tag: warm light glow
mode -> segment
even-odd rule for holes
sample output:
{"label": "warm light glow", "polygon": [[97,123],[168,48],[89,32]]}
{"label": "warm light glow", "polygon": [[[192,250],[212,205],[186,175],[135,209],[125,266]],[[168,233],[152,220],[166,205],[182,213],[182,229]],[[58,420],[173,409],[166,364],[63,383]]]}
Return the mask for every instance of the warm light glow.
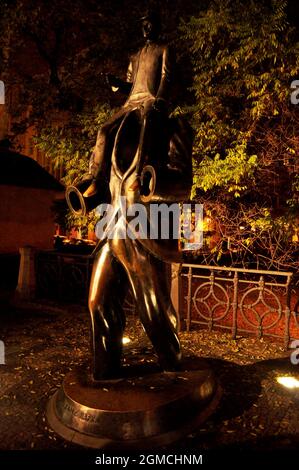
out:
{"label": "warm light glow", "polygon": [[285,387],[290,389],[294,389],[299,388],[299,380],[293,377],[289,376],[283,376],[277,378],[277,382]]}
{"label": "warm light glow", "polygon": [[122,340],[123,345],[125,345],[131,342],[130,338],[128,337],[123,337]]}

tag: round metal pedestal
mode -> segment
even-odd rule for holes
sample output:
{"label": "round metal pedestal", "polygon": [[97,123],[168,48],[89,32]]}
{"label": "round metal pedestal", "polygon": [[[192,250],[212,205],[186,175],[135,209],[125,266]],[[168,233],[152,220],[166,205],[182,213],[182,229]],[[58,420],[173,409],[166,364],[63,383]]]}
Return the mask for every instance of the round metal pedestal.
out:
{"label": "round metal pedestal", "polygon": [[62,386],[49,401],[47,409],[47,418],[52,429],[66,440],[85,446],[95,448],[128,449],[149,448],[168,444],[177,440],[188,434],[202,423],[213,412],[219,401],[220,393],[216,379],[206,362],[197,360],[191,369],[184,364],[186,370],[179,372],[157,372],[148,370],[145,364],[144,370],[134,371],[127,368],[125,377],[116,380],[93,382],[89,377],[86,370],[78,368],[67,375]]}

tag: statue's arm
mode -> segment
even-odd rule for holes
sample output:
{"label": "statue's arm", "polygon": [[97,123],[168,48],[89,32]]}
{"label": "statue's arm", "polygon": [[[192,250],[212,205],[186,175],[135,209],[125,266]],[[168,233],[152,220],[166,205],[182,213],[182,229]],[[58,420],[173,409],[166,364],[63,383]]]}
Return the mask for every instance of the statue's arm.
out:
{"label": "statue's arm", "polygon": [[126,81],[123,80],[119,78],[112,74],[107,74],[107,81],[110,86],[116,89],[115,91],[119,91],[125,95],[129,95],[130,91],[131,91],[133,79],[132,80],[133,71],[133,67],[132,62],[131,60],[127,71],[127,77]]}
{"label": "statue's arm", "polygon": [[172,86],[173,78],[173,73],[175,62],[173,51],[166,45],[163,50],[162,56],[162,60],[161,77],[160,83],[156,97],[157,100],[162,100],[168,102],[170,98]]}

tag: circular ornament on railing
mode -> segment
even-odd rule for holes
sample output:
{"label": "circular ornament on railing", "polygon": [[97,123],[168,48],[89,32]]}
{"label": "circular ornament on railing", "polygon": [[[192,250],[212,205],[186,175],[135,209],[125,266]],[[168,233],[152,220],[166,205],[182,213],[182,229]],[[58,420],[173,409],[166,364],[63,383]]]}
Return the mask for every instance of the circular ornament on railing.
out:
{"label": "circular ornament on railing", "polygon": [[[243,295],[239,304],[240,311],[243,318],[247,323],[255,328],[262,328],[263,330],[267,330],[275,326],[280,320],[282,316],[282,306],[280,301],[276,294],[269,289],[265,288],[261,290],[259,286],[257,286],[247,290]],[[269,324],[263,325],[268,316],[274,314],[277,313],[277,317],[272,320]],[[251,298],[257,294],[256,300],[252,299],[251,303],[245,303],[245,299],[248,297]],[[277,304],[275,307],[270,304],[269,303],[269,298],[272,298],[272,302]],[[251,311],[251,318],[246,312]],[[266,293],[270,297],[268,298],[264,298]],[[254,318],[257,321],[253,321]]]}
{"label": "circular ornament on railing", "polygon": [[[230,306],[230,301],[229,296],[226,290],[219,283],[215,282],[205,282],[197,287],[193,297],[193,304],[198,315],[208,321],[212,319],[218,321],[222,320],[227,314],[229,310]],[[215,315],[217,308],[225,310],[219,315]],[[204,305],[205,309],[199,307]],[[208,291],[205,294],[205,288]],[[220,297],[222,294],[223,298]]]}

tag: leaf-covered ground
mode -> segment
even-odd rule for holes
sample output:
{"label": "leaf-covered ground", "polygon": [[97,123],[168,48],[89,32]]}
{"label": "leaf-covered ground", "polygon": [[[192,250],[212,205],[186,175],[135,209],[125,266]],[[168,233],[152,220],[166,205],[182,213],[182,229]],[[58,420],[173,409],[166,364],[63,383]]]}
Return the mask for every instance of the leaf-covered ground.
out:
{"label": "leaf-covered ground", "polygon": [[[299,378],[299,366],[291,365],[289,352],[285,351],[282,346],[268,340],[240,337],[233,341],[227,333],[198,330],[180,333],[184,354],[207,358],[220,381],[223,391],[223,396],[216,412],[196,431],[175,445],[176,450],[199,449],[203,451],[211,451],[224,448],[229,449],[269,450],[274,449],[293,450],[299,445],[299,390],[284,389],[276,380],[278,376],[291,375]],[[0,318],[0,339],[5,342],[6,364],[0,366],[0,450],[33,449],[78,449],[78,447],[63,440],[50,429],[45,418],[45,410],[48,399],[61,384],[66,373],[76,365],[86,363],[89,357],[89,314],[83,307],[42,304],[33,304],[25,306],[2,308]],[[152,362],[156,359],[136,315],[130,315],[125,334],[132,340],[125,348],[124,360],[129,363],[133,356],[139,360]]]}

